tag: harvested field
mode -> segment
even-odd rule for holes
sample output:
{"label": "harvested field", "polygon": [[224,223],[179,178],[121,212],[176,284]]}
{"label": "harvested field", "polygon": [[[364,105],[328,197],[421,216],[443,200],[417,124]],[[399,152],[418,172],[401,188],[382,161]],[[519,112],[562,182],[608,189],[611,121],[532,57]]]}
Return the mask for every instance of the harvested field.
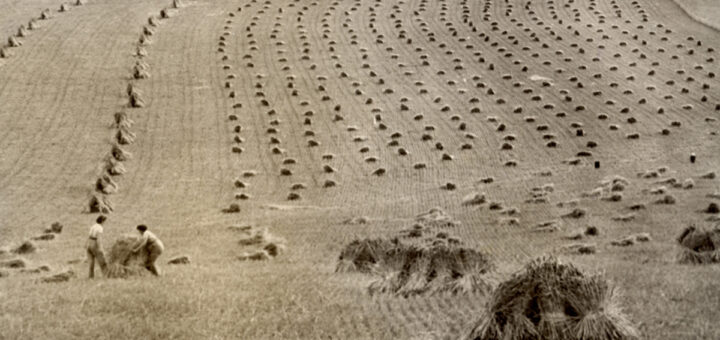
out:
{"label": "harvested field", "polygon": [[[0,0],[0,238],[2,338],[456,339],[468,337],[500,295],[516,295],[515,307],[532,299],[529,292],[506,294],[501,292],[542,256],[554,255],[573,281],[587,282],[599,305],[616,306],[605,279],[622,293],[623,329],[634,328],[641,339],[718,339],[720,276],[712,230],[718,222],[720,151],[719,33],[712,28],[720,6],[709,0],[572,1],[284,0],[148,0],[106,1]],[[135,276],[143,259],[127,259],[128,234],[139,224],[146,224],[165,243],[161,277]],[[88,279],[85,246],[88,228],[100,212],[109,215],[101,240],[116,280]],[[167,265],[176,258],[193,259],[185,265]],[[583,273],[604,272],[603,281]],[[691,225],[698,227],[678,239],[683,229]],[[27,239],[34,245],[16,252]],[[51,272],[33,272],[42,266]]]}

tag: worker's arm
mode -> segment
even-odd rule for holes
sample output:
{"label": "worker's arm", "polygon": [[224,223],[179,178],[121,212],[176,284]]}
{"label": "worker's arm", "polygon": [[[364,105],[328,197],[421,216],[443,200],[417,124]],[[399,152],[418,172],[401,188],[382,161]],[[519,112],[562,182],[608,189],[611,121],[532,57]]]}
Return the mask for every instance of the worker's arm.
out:
{"label": "worker's arm", "polygon": [[148,240],[148,234],[144,233],[146,234],[143,234],[141,239],[132,250],[133,254],[137,252],[145,246]]}

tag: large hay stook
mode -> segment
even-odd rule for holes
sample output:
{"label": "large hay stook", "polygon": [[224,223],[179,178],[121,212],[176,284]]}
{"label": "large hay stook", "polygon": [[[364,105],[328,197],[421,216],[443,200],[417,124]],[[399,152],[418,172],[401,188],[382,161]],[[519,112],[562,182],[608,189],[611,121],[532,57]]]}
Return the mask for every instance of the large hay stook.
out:
{"label": "large hay stook", "polygon": [[685,228],[677,240],[681,248],[678,260],[680,263],[697,264],[701,264],[720,263],[720,228],[716,227],[712,229],[702,228],[698,228],[694,226],[690,226]]}
{"label": "large hay stook", "polygon": [[493,268],[486,255],[475,250],[461,247],[449,246],[439,246],[425,247],[413,245],[409,246],[398,246],[391,253],[388,269],[390,273],[372,284],[369,288],[370,293],[389,293],[405,297],[427,294],[448,293],[454,294],[465,293],[488,293],[492,288],[484,276]]}
{"label": "large hay stook", "polygon": [[352,241],[342,251],[336,268],[336,272],[356,272],[380,275],[379,279],[370,285],[369,290],[370,294],[386,293],[406,297],[417,295],[441,293],[450,293],[454,294],[472,292],[486,293],[491,289],[484,275],[491,270],[492,266],[487,256],[473,249],[443,244],[428,246],[403,243],[397,239],[365,239]]}
{"label": "large hay stook", "polygon": [[108,266],[105,275],[110,278],[124,278],[132,276],[142,275],[147,271],[145,266],[148,256],[147,250],[142,250],[136,253],[132,253],[132,247],[138,242],[139,238],[133,235],[124,235],[117,239],[108,253],[107,262]]}
{"label": "large hay stook", "polygon": [[493,266],[486,255],[476,250],[462,246],[460,239],[451,236],[450,230],[461,224],[439,208],[433,208],[427,212],[417,215],[411,228],[399,232],[396,237],[389,239],[382,238],[355,240],[346,245],[339,256],[336,272],[357,272],[378,275],[379,279],[372,283],[368,288],[370,294],[383,293],[406,297],[417,295],[444,293],[458,294],[463,293],[485,293],[490,291],[491,287],[486,276]]}
{"label": "large hay stook", "polygon": [[615,291],[610,283],[600,275],[585,275],[571,264],[563,264],[553,258],[541,258],[531,262],[520,272],[498,286],[488,302],[487,309],[467,338],[473,340],[496,340],[505,339],[528,340],[566,340],[579,339],[614,340],[638,339],[637,332],[620,311]]}

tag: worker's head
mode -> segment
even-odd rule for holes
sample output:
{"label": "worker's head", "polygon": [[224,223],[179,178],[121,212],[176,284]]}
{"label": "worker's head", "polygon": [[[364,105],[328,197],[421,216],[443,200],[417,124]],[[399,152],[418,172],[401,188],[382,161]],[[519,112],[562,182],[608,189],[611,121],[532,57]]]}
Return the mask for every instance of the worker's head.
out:
{"label": "worker's head", "polygon": [[107,220],[106,216],[102,215],[101,215],[97,217],[96,222],[99,224],[101,224]]}
{"label": "worker's head", "polygon": [[138,224],[137,229],[141,234],[145,232],[147,230],[147,226],[145,225],[139,225]]}

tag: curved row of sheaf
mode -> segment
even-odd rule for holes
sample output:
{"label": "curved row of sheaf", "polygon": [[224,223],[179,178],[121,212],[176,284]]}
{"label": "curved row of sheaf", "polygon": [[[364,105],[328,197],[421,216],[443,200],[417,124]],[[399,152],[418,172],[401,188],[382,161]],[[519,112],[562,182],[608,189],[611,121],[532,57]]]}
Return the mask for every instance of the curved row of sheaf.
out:
{"label": "curved row of sheaf", "polygon": [[[49,9],[44,9],[37,18],[32,18],[29,20],[27,25],[20,25],[16,34],[8,37],[6,44],[0,47],[0,59],[9,58],[12,56],[12,49],[21,47],[23,44],[23,39],[30,35],[30,32],[42,28],[40,22],[49,20],[53,18],[53,12]],[[72,4],[62,3],[56,13],[64,13],[69,12],[72,6],[76,7],[85,5],[85,0],[77,0]]]}
{"label": "curved row of sheaf", "polygon": [[110,214],[114,209],[109,196],[118,193],[119,187],[116,178],[122,176],[126,171],[124,164],[133,156],[126,148],[135,141],[136,136],[132,129],[134,123],[128,112],[145,107],[146,101],[139,85],[145,80],[150,77],[149,66],[144,60],[147,55],[147,48],[152,42],[151,38],[155,33],[155,29],[160,26],[160,21],[171,18],[173,8],[178,10],[181,6],[180,0],[173,0],[171,7],[162,9],[158,16],[149,16],[147,24],[143,26],[142,31],[136,43],[134,55],[135,63],[132,69],[126,89],[127,103],[123,109],[114,114],[111,126],[113,136],[110,151],[104,158],[102,170],[95,182],[94,192],[87,205],[88,212]]}

